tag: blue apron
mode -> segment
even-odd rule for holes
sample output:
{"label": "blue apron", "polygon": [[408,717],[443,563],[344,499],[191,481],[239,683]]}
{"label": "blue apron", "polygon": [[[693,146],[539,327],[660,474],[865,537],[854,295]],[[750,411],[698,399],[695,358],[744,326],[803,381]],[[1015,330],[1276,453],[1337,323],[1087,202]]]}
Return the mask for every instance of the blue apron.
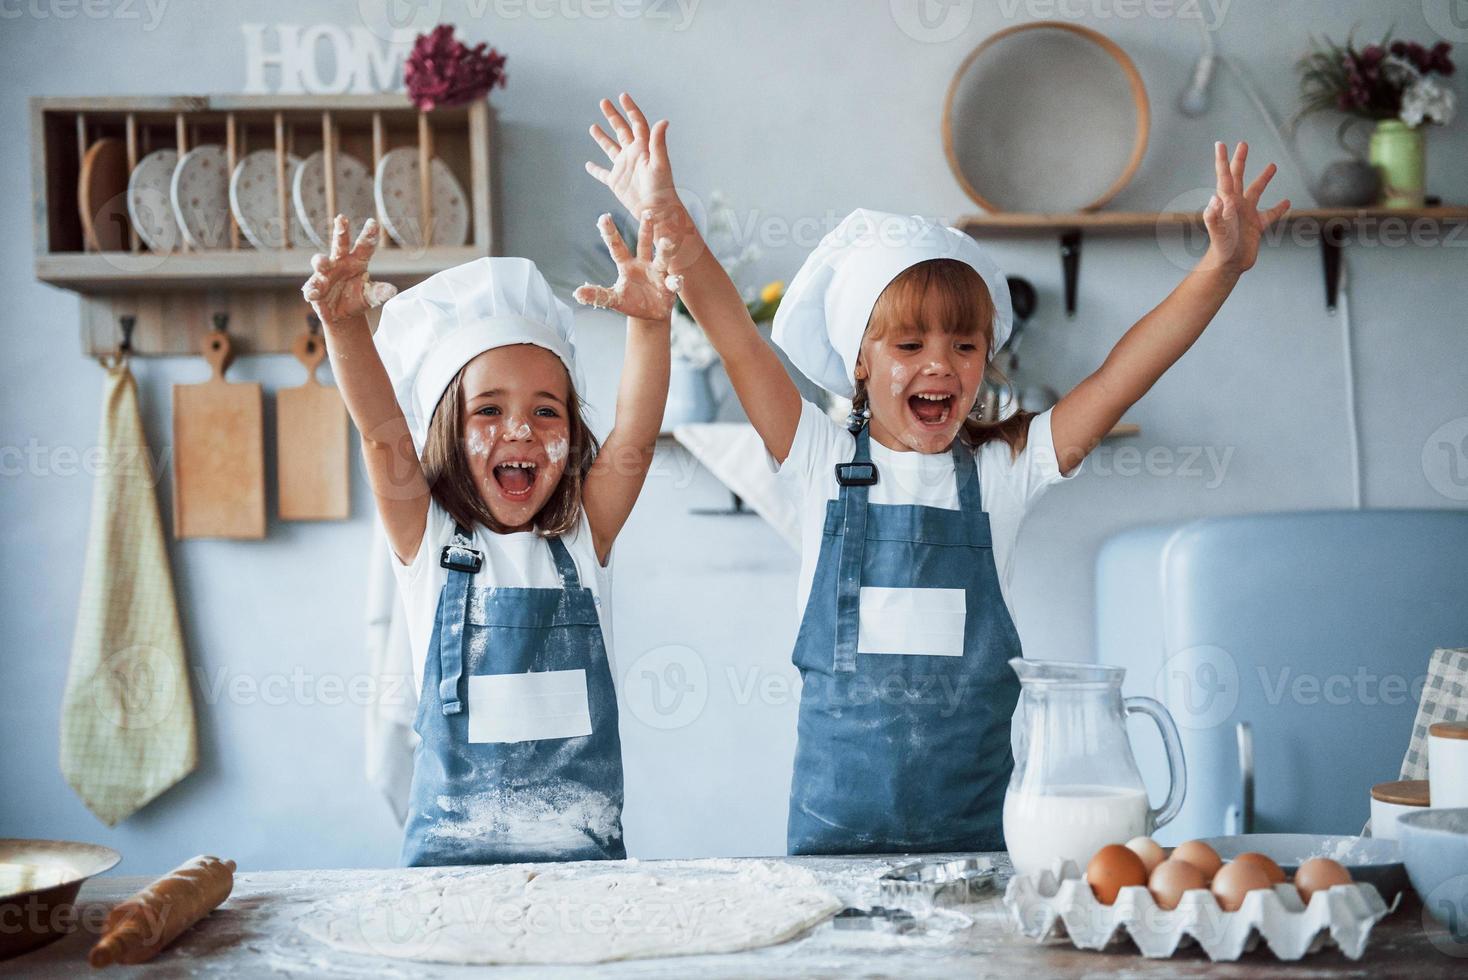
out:
{"label": "blue apron", "polygon": [[[955,439],[952,449],[960,509],[868,504],[868,489],[879,477],[870,457],[868,429],[858,430],[853,461],[835,466],[841,494],[827,504],[820,555],[792,657],[803,679],[787,834],[790,854],[875,853],[1003,850],[1002,803],[1013,766],[1010,726],[1020,685],[1007,660],[1022,655],[1019,637],[1002,597],[973,454]],[[858,642],[865,629],[892,642],[930,649],[929,640],[950,655],[861,651]],[[890,597],[903,612],[884,619],[877,611],[878,595]],[[863,585],[872,592],[873,610],[864,624],[860,617]],[[925,615],[937,598],[948,608]]]}
{"label": "blue apron", "polygon": [[573,559],[559,538],[547,538],[563,588],[476,588],[471,582],[483,562],[462,525],[456,525],[455,542],[444,547],[439,564],[450,570],[439,600],[414,727],[422,741],[416,750],[401,862],[407,866],[626,858],[621,827],[623,783],[616,697],[592,591],[581,586]]}

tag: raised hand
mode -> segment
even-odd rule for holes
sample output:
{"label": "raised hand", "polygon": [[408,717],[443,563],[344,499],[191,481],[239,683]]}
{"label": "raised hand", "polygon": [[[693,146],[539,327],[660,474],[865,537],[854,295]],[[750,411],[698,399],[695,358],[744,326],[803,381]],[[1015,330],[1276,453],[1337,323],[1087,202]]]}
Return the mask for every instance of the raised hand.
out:
{"label": "raised hand", "polygon": [[574,298],[584,305],[614,310],[632,318],[654,321],[667,320],[671,314],[682,277],[668,273],[668,261],[676,250],[675,244],[665,238],[654,245],[654,222],[652,210],[643,211],[639,228],[635,254],[629,249],[609,214],[602,215],[597,224],[612,260],[616,263],[618,278],[611,287],[584,284],[574,291]]}
{"label": "raised hand", "polygon": [[1202,214],[1211,242],[1202,264],[1238,273],[1246,271],[1255,264],[1262,232],[1280,218],[1289,209],[1290,201],[1286,198],[1262,213],[1258,208],[1259,199],[1277,169],[1272,161],[1244,190],[1243,179],[1248,147],[1246,142],[1238,143],[1230,165],[1224,142],[1215,142],[1216,191]]}
{"label": "raised hand", "polygon": [[601,99],[600,106],[616,139],[594,123],[589,133],[605,153],[610,163],[609,169],[590,162],[585,164],[587,172],[607,186],[632,216],[640,216],[651,209],[660,228],[666,235],[674,231],[673,225],[684,220],[685,215],[675,187],[666,145],[667,119],[650,126],[642,111],[627,93],[620,95],[621,111],[608,99]]}
{"label": "raised hand", "polygon": [[368,264],[380,239],[381,230],[375,219],[368,219],[354,244],[348,247],[348,221],[344,215],[337,215],[334,221],[329,255],[315,254],[311,262],[314,271],[302,287],[303,296],[312,306],[324,326],[329,327],[365,313],[368,309],[381,305],[397,293],[396,286],[372,281],[368,274]]}

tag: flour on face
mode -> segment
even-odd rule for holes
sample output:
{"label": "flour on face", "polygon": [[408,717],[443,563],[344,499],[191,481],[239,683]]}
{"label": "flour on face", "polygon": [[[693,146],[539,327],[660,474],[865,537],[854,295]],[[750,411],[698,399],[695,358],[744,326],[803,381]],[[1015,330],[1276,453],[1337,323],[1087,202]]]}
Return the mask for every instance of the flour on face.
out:
{"label": "flour on face", "polygon": [[479,429],[470,430],[467,437],[467,449],[471,456],[480,457],[486,457],[490,454],[493,442],[497,439],[496,426],[487,426],[482,433]]}
{"label": "flour on face", "polygon": [[906,387],[907,383],[907,376],[902,363],[893,362],[890,369],[891,379],[891,394],[894,399],[898,397]]}

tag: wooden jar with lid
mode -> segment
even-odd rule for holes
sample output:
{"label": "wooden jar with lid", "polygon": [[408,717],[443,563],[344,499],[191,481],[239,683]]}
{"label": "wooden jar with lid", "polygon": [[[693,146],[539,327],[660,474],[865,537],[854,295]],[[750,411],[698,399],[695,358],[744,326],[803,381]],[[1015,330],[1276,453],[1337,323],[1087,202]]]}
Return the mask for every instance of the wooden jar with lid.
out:
{"label": "wooden jar with lid", "polygon": [[1431,795],[1437,807],[1468,807],[1468,721],[1433,723],[1428,730],[1428,768],[1431,785]]}
{"label": "wooden jar with lid", "polygon": [[1381,839],[1397,839],[1396,821],[1402,815],[1427,808],[1430,804],[1429,780],[1401,780],[1376,784],[1371,788],[1371,836]]}

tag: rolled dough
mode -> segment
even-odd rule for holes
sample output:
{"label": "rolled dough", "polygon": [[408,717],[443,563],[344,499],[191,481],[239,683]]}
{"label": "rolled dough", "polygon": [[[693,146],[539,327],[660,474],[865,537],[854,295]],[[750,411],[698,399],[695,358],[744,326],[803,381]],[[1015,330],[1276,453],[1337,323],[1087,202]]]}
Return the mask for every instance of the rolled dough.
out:
{"label": "rolled dough", "polygon": [[770,862],[662,862],[652,868],[630,861],[547,866],[435,869],[428,876],[323,903],[305,915],[300,926],[312,937],[349,952],[412,960],[462,964],[584,964],[637,958],[736,952],[784,942],[840,910],[845,904],[802,868]]}

